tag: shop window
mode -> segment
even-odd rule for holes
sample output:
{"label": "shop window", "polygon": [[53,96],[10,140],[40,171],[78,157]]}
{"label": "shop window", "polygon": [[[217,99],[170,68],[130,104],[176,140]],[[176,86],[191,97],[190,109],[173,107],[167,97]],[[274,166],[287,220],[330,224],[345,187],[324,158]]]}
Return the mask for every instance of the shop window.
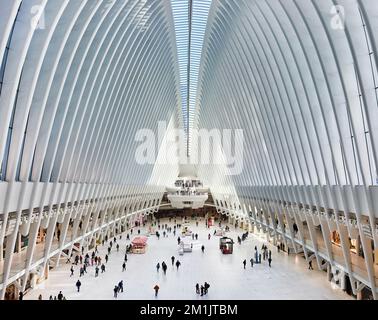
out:
{"label": "shop window", "polygon": [[340,236],[338,232],[337,231],[333,231],[331,235],[331,241],[333,244],[340,245]]}

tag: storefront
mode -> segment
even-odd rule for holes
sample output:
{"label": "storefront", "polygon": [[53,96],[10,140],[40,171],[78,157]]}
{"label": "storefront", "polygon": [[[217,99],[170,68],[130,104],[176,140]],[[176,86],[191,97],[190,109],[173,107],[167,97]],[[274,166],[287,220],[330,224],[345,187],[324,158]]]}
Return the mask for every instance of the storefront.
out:
{"label": "storefront", "polygon": [[356,239],[353,239],[349,238],[350,251],[357,254],[358,252],[357,253],[358,247],[358,242],[360,242]]}
{"label": "storefront", "polygon": [[4,295],[4,300],[17,300],[18,298],[18,290],[15,285],[16,284],[11,284],[6,288],[5,297]]}
{"label": "storefront", "polygon": [[340,236],[338,232],[337,231],[333,231],[331,234],[331,241],[332,243],[340,246],[341,245]]}

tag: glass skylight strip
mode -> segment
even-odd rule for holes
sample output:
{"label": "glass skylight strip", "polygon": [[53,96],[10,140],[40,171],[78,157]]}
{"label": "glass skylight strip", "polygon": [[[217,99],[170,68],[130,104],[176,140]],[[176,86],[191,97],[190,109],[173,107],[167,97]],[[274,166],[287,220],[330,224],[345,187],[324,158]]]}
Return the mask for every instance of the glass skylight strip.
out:
{"label": "glass skylight strip", "polygon": [[[199,71],[201,60],[204,39],[211,2],[211,0],[192,0],[192,7],[191,30],[189,30],[189,8],[190,0],[171,0],[173,16],[174,18],[179,67],[180,77],[182,112],[184,127],[189,145],[185,146],[190,150],[190,131],[192,127],[195,113]],[[189,36],[191,33],[190,46],[190,58],[189,55]],[[190,74],[188,74],[188,66],[190,63]]]}
{"label": "glass skylight strip", "polygon": [[[196,100],[198,85],[198,79],[200,66],[203,47],[204,38],[210,9],[211,5],[211,0],[193,0],[192,15],[192,26],[190,56],[190,62],[191,66],[190,75],[190,84],[189,89],[190,93],[189,98],[189,111],[188,113],[189,117],[188,121],[189,125],[189,141],[191,141],[190,134],[194,120],[196,104]],[[188,146],[189,151],[191,146]]]}

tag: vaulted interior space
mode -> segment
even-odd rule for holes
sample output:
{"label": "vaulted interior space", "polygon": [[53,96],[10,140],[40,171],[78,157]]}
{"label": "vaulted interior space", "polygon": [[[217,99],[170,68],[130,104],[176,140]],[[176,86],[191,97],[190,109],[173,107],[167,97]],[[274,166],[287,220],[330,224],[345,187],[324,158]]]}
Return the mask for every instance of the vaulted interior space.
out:
{"label": "vaulted interior space", "polygon": [[378,300],[378,6],[375,0],[0,0],[0,300],[137,300],[141,299],[182,300],[280,300],[303,299]]}

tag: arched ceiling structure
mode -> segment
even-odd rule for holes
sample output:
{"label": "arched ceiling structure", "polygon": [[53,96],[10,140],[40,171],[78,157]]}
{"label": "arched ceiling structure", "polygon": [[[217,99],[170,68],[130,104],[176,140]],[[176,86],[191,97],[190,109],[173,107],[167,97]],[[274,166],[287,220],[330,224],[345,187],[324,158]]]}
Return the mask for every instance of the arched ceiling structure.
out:
{"label": "arched ceiling structure", "polygon": [[[1,0],[0,9],[0,252],[6,251],[0,258],[0,299],[4,297],[7,286],[21,279],[19,286],[24,290],[31,272],[42,273],[51,264],[59,265],[59,258],[76,250],[75,245],[86,246],[107,234],[115,234],[139,217],[158,210],[166,185],[172,184],[179,173],[179,162],[168,163],[163,159],[174,157],[173,149],[162,149],[170,129],[183,128],[188,135],[188,151],[196,153],[198,146],[193,136],[198,129],[243,130],[234,142],[242,145],[243,154],[236,154],[230,166],[222,143],[216,144],[211,157],[224,159],[215,165],[196,163],[197,174],[210,188],[218,211],[262,228],[268,235],[292,245],[296,253],[301,247],[307,259],[316,258],[321,268],[323,259],[348,273],[354,290],[367,285],[377,299],[378,272],[373,250],[378,249],[378,71],[378,7],[375,0],[212,0],[193,0],[190,20],[197,31],[187,29],[183,17],[173,18],[173,11],[184,12],[178,0],[164,0]],[[139,131],[158,132],[161,120],[168,125],[154,145],[155,162],[140,165],[137,158],[139,141],[135,141]],[[348,240],[359,238],[365,258],[361,261],[365,270],[362,274],[352,266]],[[22,264],[13,261],[14,249],[21,236],[28,238],[28,244]],[[340,234],[342,252],[338,261],[331,250],[330,234],[336,231]],[[192,40],[187,57],[180,50],[181,41]],[[320,225],[325,251],[320,251],[316,237]],[[43,245],[36,243],[42,229],[46,240]],[[294,234],[293,225],[299,225],[299,238]],[[193,62],[194,70],[185,69],[185,64]],[[308,230],[310,245],[305,240],[305,226]],[[63,234],[58,241],[55,236],[57,229]],[[242,165],[235,171],[232,165]],[[184,33],[191,30],[192,38]]]}
{"label": "arched ceiling structure", "polygon": [[[357,230],[367,256],[371,256],[370,240],[377,249],[378,241],[378,170],[378,7],[375,0],[264,0],[214,0],[210,12],[202,57],[196,108],[196,129],[243,129],[244,146],[243,169],[241,174],[226,175],[232,166],[201,165],[198,174],[210,186],[219,211],[229,214],[250,214],[251,218],[266,231],[288,241],[297,242],[291,232],[294,221],[321,227],[326,245],[330,244],[327,232],[347,232],[341,237],[346,269],[354,276],[350,262],[348,238],[355,239]],[[377,281],[377,271],[369,257],[364,262],[369,274],[367,282],[374,292]],[[309,227],[311,245],[317,259],[321,261],[315,238],[316,229]],[[296,217],[295,212],[309,214]]]}
{"label": "arched ceiling structure", "polygon": [[[175,41],[169,5],[165,2],[143,1],[107,1],[5,1],[1,12],[8,20],[6,25],[8,32],[3,38],[10,39],[10,50],[1,50],[5,56],[1,92],[1,114],[0,159],[2,159],[1,176],[4,181],[81,182],[123,182],[129,184],[145,184],[151,171],[150,166],[141,166],[135,171],[132,167],[134,153],[132,144],[135,133],[139,128],[156,128],[158,120],[170,121],[177,108],[178,94]],[[34,17],[29,13],[43,9],[43,19],[34,31],[30,26]]]}
{"label": "arched ceiling structure", "polygon": [[[377,8],[372,1],[238,1],[213,1],[202,65],[202,76],[198,99],[198,125],[219,128],[230,126],[244,128],[246,147],[246,174],[236,176],[234,182],[239,185],[376,185],[378,176],[377,165],[378,134],[377,81],[377,31]],[[335,13],[331,10],[338,5],[345,9],[345,29],[338,29]]]}

